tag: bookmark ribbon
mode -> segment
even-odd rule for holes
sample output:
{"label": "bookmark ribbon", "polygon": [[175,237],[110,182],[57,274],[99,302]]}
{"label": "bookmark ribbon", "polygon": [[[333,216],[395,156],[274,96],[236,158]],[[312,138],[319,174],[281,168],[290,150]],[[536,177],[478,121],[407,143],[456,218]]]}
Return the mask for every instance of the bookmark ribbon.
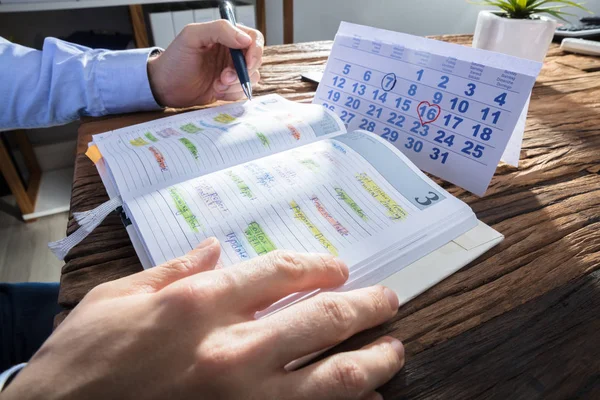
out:
{"label": "bookmark ribbon", "polygon": [[47,243],[50,249],[58,259],[63,260],[71,249],[82,241],[112,212],[123,205],[121,197],[117,196],[92,210],[73,213],[73,216],[81,228],[65,238],[55,242]]}

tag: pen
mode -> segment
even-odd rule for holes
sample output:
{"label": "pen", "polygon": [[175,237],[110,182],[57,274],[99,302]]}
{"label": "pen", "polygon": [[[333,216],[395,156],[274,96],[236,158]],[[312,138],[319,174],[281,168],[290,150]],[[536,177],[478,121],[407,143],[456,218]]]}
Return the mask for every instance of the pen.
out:
{"label": "pen", "polygon": [[[243,52],[238,49],[230,49],[232,60],[240,82],[243,90],[248,99],[252,101],[252,89],[249,77],[246,63]],[[227,20],[236,27],[236,21],[233,9],[229,1],[224,0],[219,3],[219,9],[221,18]]]}

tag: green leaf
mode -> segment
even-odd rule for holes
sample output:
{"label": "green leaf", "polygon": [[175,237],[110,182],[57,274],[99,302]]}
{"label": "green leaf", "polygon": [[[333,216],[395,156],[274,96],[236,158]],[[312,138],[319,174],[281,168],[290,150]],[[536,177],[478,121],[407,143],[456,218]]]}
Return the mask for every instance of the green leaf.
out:
{"label": "green leaf", "polygon": [[[584,4],[570,0],[484,0],[477,2],[466,0],[474,4],[498,7],[499,8],[507,13],[509,18],[521,19],[528,18],[534,13],[546,13],[551,15],[564,21],[563,15],[571,15],[560,10],[564,7],[572,7],[580,9],[589,13],[593,13],[582,5]],[[541,7],[545,5],[549,5],[546,7]]]}
{"label": "green leaf", "polygon": [[552,3],[556,3],[577,8],[591,13],[591,11],[584,7],[582,3],[578,3],[573,1],[567,0],[538,0],[537,4],[533,5],[534,7],[538,7],[545,4]]}

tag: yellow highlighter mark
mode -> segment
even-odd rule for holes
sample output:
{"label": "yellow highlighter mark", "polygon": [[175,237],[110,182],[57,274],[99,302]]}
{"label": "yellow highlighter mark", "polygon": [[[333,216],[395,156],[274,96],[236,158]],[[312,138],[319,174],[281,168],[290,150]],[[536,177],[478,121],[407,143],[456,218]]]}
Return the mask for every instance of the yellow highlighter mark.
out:
{"label": "yellow highlighter mark", "polygon": [[131,145],[138,147],[144,146],[149,144],[147,141],[140,137],[137,137],[137,138],[130,140]]}
{"label": "yellow highlighter mark", "polygon": [[291,201],[290,206],[294,213],[294,217],[305,225],[316,240],[317,239],[322,246],[333,255],[338,256],[338,250],[309,219],[299,206],[295,201]]}
{"label": "yellow highlighter mark", "polygon": [[344,189],[337,187],[334,189],[339,199],[340,199],[346,203],[359,217],[365,221],[368,221],[368,217],[359,205],[346,193]]}
{"label": "yellow highlighter mark", "polygon": [[387,209],[388,216],[393,220],[402,220],[408,215],[406,211],[391,198],[384,190],[365,173],[361,173],[356,175],[357,180],[362,184],[363,188],[377,200],[381,204]]}
{"label": "yellow highlighter mark", "polygon": [[229,114],[223,113],[221,113],[212,119],[214,119],[214,121],[225,124],[228,124],[236,120],[236,118]]}

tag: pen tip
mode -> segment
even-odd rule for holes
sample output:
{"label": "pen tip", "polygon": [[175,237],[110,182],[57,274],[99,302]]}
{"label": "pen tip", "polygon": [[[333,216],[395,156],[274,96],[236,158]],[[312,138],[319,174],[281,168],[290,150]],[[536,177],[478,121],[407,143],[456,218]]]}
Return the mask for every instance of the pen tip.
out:
{"label": "pen tip", "polygon": [[244,92],[244,93],[248,99],[248,100],[252,100],[253,96],[252,95],[252,88],[250,84],[251,83],[244,83],[243,85],[242,83],[242,88]]}

